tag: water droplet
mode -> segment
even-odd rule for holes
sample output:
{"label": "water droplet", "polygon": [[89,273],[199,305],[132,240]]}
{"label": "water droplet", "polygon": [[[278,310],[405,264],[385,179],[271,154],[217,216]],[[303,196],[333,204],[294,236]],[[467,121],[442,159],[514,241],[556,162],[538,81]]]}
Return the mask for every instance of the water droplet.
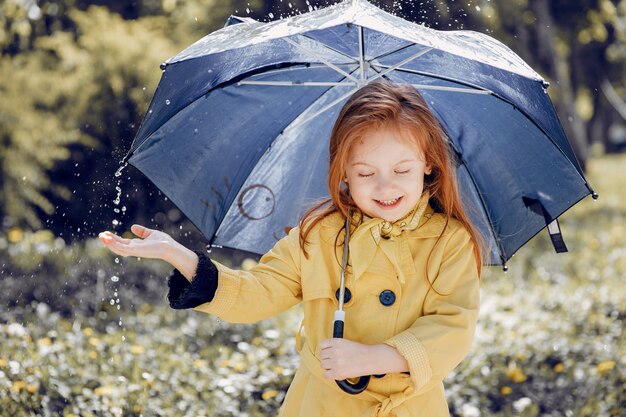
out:
{"label": "water droplet", "polygon": [[[114,274],[111,278],[111,281],[116,282],[120,281],[119,280],[119,277],[115,275]],[[116,263],[118,263],[119,262],[117,258],[116,259]]]}
{"label": "water droplet", "polygon": [[166,105],[170,105],[170,100],[168,99],[166,99],[165,102]]}
{"label": "water droplet", "polygon": [[114,305],[115,303],[115,302],[112,298],[110,301],[110,305]]}
{"label": "water droplet", "polygon": [[119,264],[120,261],[118,257],[117,256],[114,260],[116,264]]}

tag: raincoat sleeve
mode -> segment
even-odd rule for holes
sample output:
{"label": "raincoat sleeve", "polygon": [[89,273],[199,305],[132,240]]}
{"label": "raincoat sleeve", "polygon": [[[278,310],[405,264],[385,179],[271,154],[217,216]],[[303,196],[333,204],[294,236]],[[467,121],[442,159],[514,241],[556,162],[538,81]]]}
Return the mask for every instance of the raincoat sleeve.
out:
{"label": "raincoat sleeve", "polygon": [[385,344],[392,346],[407,360],[414,389],[419,392],[426,392],[438,384],[459,364],[469,351],[475,330],[479,307],[479,277],[473,251],[474,247],[465,228],[460,227],[452,233],[445,246],[438,274],[432,285],[437,291],[430,290],[424,300],[422,315],[406,330],[385,341]]}
{"label": "raincoat sleeve", "polygon": [[204,303],[209,302],[213,299],[217,286],[218,272],[215,266],[203,251],[194,251],[198,256],[199,261],[193,278],[191,283],[185,278],[179,270],[174,269],[167,279],[169,288],[168,299],[171,308],[178,309],[185,309],[192,308]]}
{"label": "raincoat sleeve", "polygon": [[301,301],[302,297],[300,274],[300,264],[301,254],[299,240],[299,228],[295,227],[268,252],[262,257],[257,265],[249,271],[237,270],[226,267],[218,262],[212,261],[218,271],[218,283],[216,292],[212,301],[196,306],[195,310],[215,315],[226,321],[234,323],[248,323],[258,321],[286,310]]}

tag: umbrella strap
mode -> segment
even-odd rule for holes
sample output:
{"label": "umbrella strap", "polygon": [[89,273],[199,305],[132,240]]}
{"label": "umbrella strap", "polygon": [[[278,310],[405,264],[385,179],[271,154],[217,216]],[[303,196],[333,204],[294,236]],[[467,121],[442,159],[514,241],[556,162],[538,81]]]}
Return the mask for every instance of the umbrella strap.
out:
{"label": "umbrella strap", "polygon": [[557,253],[563,253],[568,251],[563,238],[559,224],[557,219],[552,219],[541,202],[536,198],[524,196],[523,200],[526,206],[535,213],[543,216],[546,222],[551,241],[556,252]]}
{"label": "umbrella strap", "polygon": [[557,218],[548,224],[548,231],[550,235],[551,240],[555,250],[557,253],[561,253],[568,252],[568,250],[565,244],[560,228]]}

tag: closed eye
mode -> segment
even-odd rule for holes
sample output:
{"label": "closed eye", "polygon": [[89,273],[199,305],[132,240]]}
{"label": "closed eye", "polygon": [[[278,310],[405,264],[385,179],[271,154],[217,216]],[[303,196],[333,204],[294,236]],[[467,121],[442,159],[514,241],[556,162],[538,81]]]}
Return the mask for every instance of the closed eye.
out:
{"label": "closed eye", "polygon": [[397,174],[402,175],[407,174],[411,171],[410,170],[406,170],[404,171],[396,171]]}
{"label": "closed eye", "polygon": [[370,177],[373,176],[373,173],[369,174],[363,174],[359,173],[358,176],[364,178]]}

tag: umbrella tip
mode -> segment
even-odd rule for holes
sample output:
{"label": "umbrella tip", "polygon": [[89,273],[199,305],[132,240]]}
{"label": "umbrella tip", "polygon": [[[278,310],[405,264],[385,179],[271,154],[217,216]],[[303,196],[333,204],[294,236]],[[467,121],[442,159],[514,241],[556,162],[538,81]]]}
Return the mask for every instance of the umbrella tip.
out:
{"label": "umbrella tip", "polygon": [[502,268],[504,273],[507,273],[509,268],[508,269],[508,265],[505,264],[507,263],[503,263]]}
{"label": "umbrella tip", "polygon": [[599,195],[595,192],[593,192],[592,195],[592,199],[595,201],[597,201],[599,197]]}
{"label": "umbrella tip", "polygon": [[160,68],[163,72],[166,68],[167,64],[165,62],[160,64]]}

